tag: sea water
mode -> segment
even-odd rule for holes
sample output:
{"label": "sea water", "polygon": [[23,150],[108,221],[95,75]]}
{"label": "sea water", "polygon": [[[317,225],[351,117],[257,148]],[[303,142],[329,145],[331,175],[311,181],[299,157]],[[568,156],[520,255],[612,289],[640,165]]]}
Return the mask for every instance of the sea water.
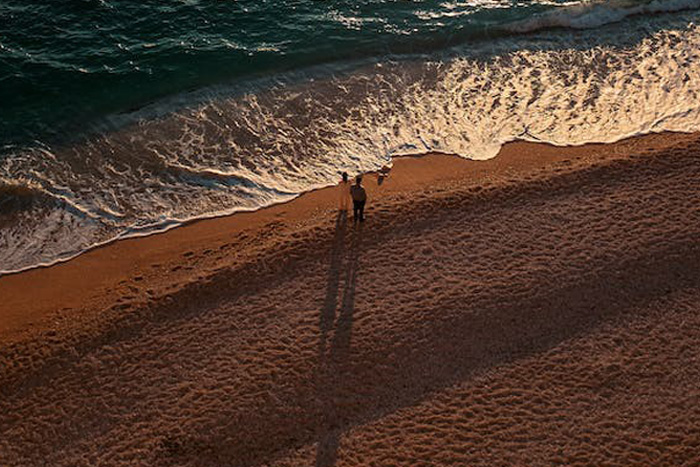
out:
{"label": "sea water", "polygon": [[272,0],[173,0],[152,3],[121,0],[0,0],[0,274],[55,263],[115,239],[161,231],[194,219],[254,209],[291,199],[306,191],[336,183],[340,172],[359,173],[390,164],[394,156],[438,151],[477,160],[494,157],[504,143],[518,139],[564,145],[615,141],[629,136],[658,131],[699,131],[700,123],[700,0],[636,1],[582,1]]}

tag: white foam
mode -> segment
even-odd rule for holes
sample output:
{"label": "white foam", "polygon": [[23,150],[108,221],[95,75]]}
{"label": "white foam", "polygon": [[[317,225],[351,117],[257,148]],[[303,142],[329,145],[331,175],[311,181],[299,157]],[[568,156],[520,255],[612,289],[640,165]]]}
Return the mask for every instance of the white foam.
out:
{"label": "white foam", "polygon": [[509,32],[524,33],[553,28],[591,29],[605,25],[619,22],[628,17],[636,15],[680,11],[700,8],[700,0],[656,0],[645,2],[626,0],[607,0],[603,1],[592,1],[570,5],[565,5],[537,16],[503,26]]}
{"label": "white foam", "polygon": [[233,89],[212,89],[197,95],[194,104],[151,108],[122,119],[122,127],[70,147],[29,149],[0,162],[0,177],[42,192],[53,201],[33,204],[16,214],[12,225],[0,228],[0,274],[67,259],[90,248],[118,238],[148,234],[180,225],[188,220],[250,210],[291,199],[303,192],[336,183],[340,172],[356,173],[376,170],[397,156],[438,151],[475,159],[493,158],[505,142],[521,139],[567,145],[614,141],[637,134],[664,131],[700,131],[700,28],[692,24],[682,29],[661,31],[624,49],[599,44],[582,48],[579,36],[570,47],[502,52],[489,59],[470,59],[461,54],[371,64],[333,75],[326,73],[285,77],[277,84]]}

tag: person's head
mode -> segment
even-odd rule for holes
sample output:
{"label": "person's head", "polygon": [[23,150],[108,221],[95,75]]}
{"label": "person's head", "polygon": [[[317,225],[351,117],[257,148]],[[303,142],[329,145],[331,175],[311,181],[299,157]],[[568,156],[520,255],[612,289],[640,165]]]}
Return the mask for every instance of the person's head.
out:
{"label": "person's head", "polygon": [[356,178],[356,183],[357,185],[361,185],[362,180],[362,176],[360,175],[359,174]]}
{"label": "person's head", "polygon": [[342,172],[342,181],[344,182],[348,182],[348,176],[347,172]]}

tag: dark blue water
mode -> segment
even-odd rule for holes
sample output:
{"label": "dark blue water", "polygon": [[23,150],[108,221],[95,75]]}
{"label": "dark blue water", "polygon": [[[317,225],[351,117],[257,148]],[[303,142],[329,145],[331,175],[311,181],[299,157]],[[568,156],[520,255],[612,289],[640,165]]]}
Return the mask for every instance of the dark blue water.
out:
{"label": "dark blue water", "polygon": [[335,1],[301,0],[294,1],[260,0],[135,2],[126,0],[63,0],[59,1],[1,0],[0,8],[0,145],[60,134],[102,115],[129,110],[165,96],[209,85],[318,64],[371,56],[380,56],[444,48],[458,43],[503,34],[499,26],[549,10],[563,1],[484,1],[460,2],[367,0]]}
{"label": "dark blue water", "polygon": [[565,145],[612,141],[652,131],[700,131],[700,0],[520,1],[496,0],[325,0],[193,0],[146,2],[119,0],[0,0],[0,275],[71,258],[91,248],[124,237],[150,234],[196,219],[264,207],[337,182],[340,172],[361,173],[390,164],[395,156],[439,151],[473,159],[494,158],[503,144],[516,138]]}

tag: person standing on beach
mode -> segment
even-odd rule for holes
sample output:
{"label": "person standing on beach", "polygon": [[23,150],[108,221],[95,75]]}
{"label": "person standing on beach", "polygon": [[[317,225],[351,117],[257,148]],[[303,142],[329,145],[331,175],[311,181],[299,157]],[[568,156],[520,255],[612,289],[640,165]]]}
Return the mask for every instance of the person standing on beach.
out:
{"label": "person standing on beach", "polygon": [[365,189],[361,186],[362,180],[362,176],[358,175],[356,178],[356,183],[352,186],[350,191],[353,201],[353,218],[354,222],[358,221],[363,222],[364,220],[364,208],[366,203],[367,197]]}
{"label": "person standing on beach", "polygon": [[339,211],[347,211],[349,207],[350,191],[351,189],[349,179],[347,172],[342,172],[342,178],[340,184]]}

